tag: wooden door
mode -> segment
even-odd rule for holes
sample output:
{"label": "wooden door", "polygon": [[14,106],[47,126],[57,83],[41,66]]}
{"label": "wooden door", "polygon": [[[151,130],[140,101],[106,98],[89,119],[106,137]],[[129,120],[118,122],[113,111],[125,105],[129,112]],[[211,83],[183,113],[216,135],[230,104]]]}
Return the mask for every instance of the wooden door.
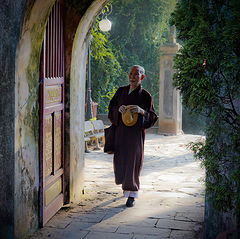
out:
{"label": "wooden door", "polygon": [[64,151],[63,153],[64,145],[64,55],[62,7],[60,3],[56,1],[48,20],[45,32],[41,58],[41,80],[43,80],[40,89],[40,225],[42,226],[63,206],[64,196]]}

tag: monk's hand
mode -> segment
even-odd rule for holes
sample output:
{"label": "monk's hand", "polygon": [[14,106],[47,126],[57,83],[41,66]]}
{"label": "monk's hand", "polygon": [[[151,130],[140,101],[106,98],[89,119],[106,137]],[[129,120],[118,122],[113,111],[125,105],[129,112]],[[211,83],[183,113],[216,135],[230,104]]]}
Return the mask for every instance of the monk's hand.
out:
{"label": "monk's hand", "polygon": [[122,105],[120,106],[118,111],[123,114],[126,112],[126,106],[124,105]]}
{"label": "monk's hand", "polygon": [[140,113],[138,114],[144,115],[145,114],[145,110],[144,110],[140,107],[137,105],[132,105],[131,109],[129,110],[133,113]]}

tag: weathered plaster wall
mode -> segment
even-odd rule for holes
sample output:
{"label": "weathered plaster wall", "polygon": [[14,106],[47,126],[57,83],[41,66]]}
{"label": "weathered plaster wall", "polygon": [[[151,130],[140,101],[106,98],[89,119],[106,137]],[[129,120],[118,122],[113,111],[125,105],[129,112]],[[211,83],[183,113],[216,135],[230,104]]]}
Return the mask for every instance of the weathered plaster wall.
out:
{"label": "weathered plaster wall", "polygon": [[[38,87],[25,106],[18,115],[15,121],[15,203],[14,201],[15,208],[14,212],[15,238],[23,238],[28,233],[34,230],[38,227],[39,188],[39,101],[38,94],[39,90]],[[54,0],[32,0],[27,2],[25,7],[22,28],[17,48],[16,56],[15,95],[15,111],[16,115],[20,108],[38,84],[39,82],[40,58],[44,33],[48,17],[50,13]]]}
{"label": "weathered plaster wall", "polygon": [[72,51],[71,69],[70,82],[70,201],[78,201],[81,195],[82,190],[83,186],[83,181],[84,173],[83,175],[84,163],[84,121],[85,109],[84,107],[85,97],[86,63],[87,49],[89,38],[90,29],[98,14],[100,12],[107,0],[95,0],[89,8],[81,20],[79,25],[77,31],[74,41]]}
{"label": "weathered plaster wall", "polygon": [[15,58],[18,36],[19,38],[20,25],[22,17],[22,13],[26,0],[20,0],[16,1],[10,0],[1,1],[0,14],[0,88],[0,160],[0,225],[0,238],[12,238],[14,231],[13,223],[14,217],[14,106],[15,102],[14,89],[14,78]]}

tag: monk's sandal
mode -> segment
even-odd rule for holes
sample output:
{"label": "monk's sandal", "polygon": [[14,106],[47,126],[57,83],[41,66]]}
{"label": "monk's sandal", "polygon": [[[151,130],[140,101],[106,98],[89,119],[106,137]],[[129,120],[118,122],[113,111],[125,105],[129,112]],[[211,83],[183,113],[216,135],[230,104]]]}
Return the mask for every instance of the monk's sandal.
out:
{"label": "monk's sandal", "polygon": [[135,202],[135,201],[134,197],[128,197],[128,199],[126,203],[126,206],[129,207],[133,207]]}

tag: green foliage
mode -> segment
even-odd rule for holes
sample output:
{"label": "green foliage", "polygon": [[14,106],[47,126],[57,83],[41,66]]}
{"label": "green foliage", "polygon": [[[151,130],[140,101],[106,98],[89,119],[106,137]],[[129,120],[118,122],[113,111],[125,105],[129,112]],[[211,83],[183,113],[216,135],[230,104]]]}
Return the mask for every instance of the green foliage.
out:
{"label": "green foliage", "polygon": [[98,113],[104,113],[106,108],[106,104],[110,102],[102,99],[101,95],[104,95],[114,87],[118,87],[121,86],[117,83],[117,79],[123,74],[122,69],[112,49],[112,45],[109,39],[110,34],[100,31],[99,26],[99,22],[100,18],[98,18],[92,29],[91,53],[91,65],[92,81],[91,79],[92,87],[91,85],[92,91],[92,97],[94,101],[99,103],[98,108]]}
{"label": "green foliage", "polygon": [[[107,17],[112,23],[112,30],[108,33],[101,33],[98,28],[98,21],[95,25],[94,30],[96,34],[92,33],[97,44],[92,44],[93,57],[98,51],[102,52],[100,57],[94,59],[92,62],[93,81],[94,80],[92,93],[94,101],[101,101],[101,96],[107,93],[113,86],[117,87],[129,84],[128,79],[128,74],[132,65],[138,64],[143,66],[146,71],[146,77],[141,84],[152,94],[155,107],[158,110],[159,74],[159,67],[160,57],[159,46],[167,41],[169,28],[169,19],[177,0],[171,0],[167,1],[163,0],[137,0],[131,1],[127,0],[112,0],[113,12]],[[101,113],[105,109],[100,102],[100,111]],[[107,49],[101,49],[102,45]]]}
{"label": "green foliage", "polygon": [[[240,94],[240,45],[239,41],[240,27],[240,2],[237,0],[229,0],[211,1],[211,5],[208,1],[191,0],[193,1],[180,1],[177,6],[172,16],[171,22],[177,27],[177,33],[178,37],[182,42],[183,47],[175,58],[175,64],[176,72],[174,76],[174,84],[181,92],[184,105],[189,108],[192,112],[201,113],[207,116],[208,123],[206,129],[206,141],[191,145],[197,159],[202,160],[207,172],[206,187],[207,196],[211,198],[214,206],[219,210],[225,211],[233,209],[240,219],[240,199],[239,195],[240,185],[239,179],[240,171],[240,127],[239,102]],[[205,58],[207,64],[203,64]]]}
{"label": "green foliage", "polygon": [[143,87],[149,91],[154,96],[153,99],[156,110],[158,108],[159,76],[159,67],[160,57],[159,46],[167,41],[168,35],[170,15],[174,8],[176,1],[142,0],[129,1],[115,0],[113,3],[113,8],[114,10],[111,18],[114,24],[111,33],[111,40],[115,47],[114,51],[123,69],[127,74],[132,65],[137,64],[144,66],[146,73],[146,77],[142,83]]}
{"label": "green foliage", "polygon": [[109,34],[110,33],[103,33],[99,28],[99,18],[98,18],[92,29],[92,32],[91,32],[93,40],[91,43],[91,54],[96,60],[104,62],[106,58],[108,59],[112,59],[114,62],[115,64],[116,59],[112,52],[112,51],[109,45],[107,45]]}
{"label": "green foliage", "polygon": [[103,95],[100,97],[105,98],[103,102],[103,103],[105,107],[105,112],[108,112],[108,106],[110,101],[113,97],[117,90],[117,89],[114,85],[113,88],[109,91],[105,94],[107,95]]}

